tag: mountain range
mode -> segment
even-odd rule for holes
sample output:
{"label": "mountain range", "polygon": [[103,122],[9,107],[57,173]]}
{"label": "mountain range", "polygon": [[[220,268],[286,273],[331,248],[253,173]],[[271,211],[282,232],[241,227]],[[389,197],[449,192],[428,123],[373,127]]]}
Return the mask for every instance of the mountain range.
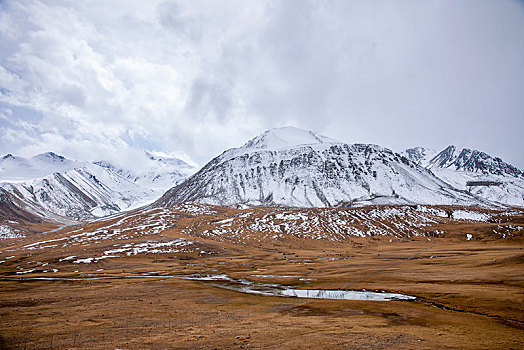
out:
{"label": "mountain range", "polygon": [[0,200],[5,212],[35,220],[39,217],[61,222],[69,220],[89,220],[152,203],[152,207],[162,207],[184,202],[191,202],[229,206],[252,206],[331,207],[385,204],[415,204],[495,207],[506,206],[524,207],[524,173],[517,168],[483,152],[450,146],[439,152],[421,147],[411,148],[399,153],[377,145],[367,144],[347,144],[313,132],[291,127],[270,129],[241,146],[224,151],[195,173],[196,168],[177,158],[161,157],[146,152],[143,164],[135,168],[120,167],[107,161],[86,162],[71,160],[51,152],[40,154],[30,158],[19,157],[8,154],[0,159]]}
{"label": "mountain range", "polygon": [[48,152],[29,158],[18,157],[8,154],[0,159],[0,186],[4,192],[9,194],[12,202],[19,203],[24,209],[39,216],[57,221],[70,219],[83,220],[104,216],[143,205],[154,200],[171,187],[187,178],[196,169],[179,159],[173,158],[159,158],[147,152],[141,171],[119,168],[106,161],[82,162],[67,159],[52,152]]}
{"label": "mountain range", "polygon": [[[228,150],[212,160],[186,181],[171,189],[153,205],[158,206],[167,206],[186,201],[220,205],[278,205],[302,207],[323,207],[378,204],[418,204],[492,206],[507,205],[523,206],[521,185],[524,178],[521,171],[512,166],[478,151],[463,152],[445,157],[446,152],[456,149],[452,146],[432,157],[435,152],[421,148],[410,149],[402,153],[396,153],[384,147],[368,144],[346,144],[313,132],[290,127],[269,130],[249,141],[241,147]],[[468,188],[463,179],[476,179],[480,177],[504,181],[502,187]],[[457,175],[452,183],[447,173],[439,169],[446,169]]]}

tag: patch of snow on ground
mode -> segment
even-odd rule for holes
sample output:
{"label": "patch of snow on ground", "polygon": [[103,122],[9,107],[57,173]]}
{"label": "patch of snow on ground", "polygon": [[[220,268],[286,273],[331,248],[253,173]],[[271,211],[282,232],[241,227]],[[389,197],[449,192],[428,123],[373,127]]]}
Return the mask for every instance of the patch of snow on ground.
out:
{"label": "patch of snow on ground", "polygon": [[71,260],[75,258],[77,256],[72,255],[74,256],[70,256],[59,259],[59,262]]}
{"label": "patch of snow on ground", "polygon": [[250,240],[258,241],[276,239],[292,236],[303,239],[338,241],[343,241],[353,236],[363,237],[392,235],[398,237],[414,237],[424,235],[432,225],[442,223],[447,216],[446,211],[423,206],[413,207],[404,206],[400,207],[381,207],[343,210],[331,209],[316,211],[290,211],[283,208],[261,215],[255,212],[247,213],[209,223],[212,227],[196,233],[195,228],[183,229],[184,233],[191,235],[203,235],[221,241],[225,239],[244,244]]}
{"label": "patch of snow on ground", "polygon": [[129,256],[132,255],[136,255],[142,253],[151,253],[155,254],[168,253],[175,253],[188,251],[182,248],[193,244],[193,242],[188,240],[182,239],[176,239],[176,240],[165,242],[151,242],[151,241],[143,243],[133,243],[122,245],[121,248],[117,248],[105,251],[104,255],[120,253],[125,253]]}
{"label": "patch of snow on ground", "polygon": [[490,215],[478,212],[472,211],[460,210],[456,210],[454,211],[453,212],[453,219],[459,220],[480,221],[487,222],[491,217]]}
{"label": "patch of snow on ground", "polygon": [[200,204],[188,203],[180,203],[172,207],[172,209],[195,215],[213,215],[217,214],[216,210],[211,209],[211,207],[204,205]]}
{"label": "patch of snow on ground", "polygon": [[416,211],[427,213],[440,217],[445,218],[447,217],[447,215],[445,211],[440,209],[432,208],[425,206],[418,205],[416,208]]}
{"label": "patch of snow on ground", "polygon": [[4,239],[21,238],[25,237],[25,236],[17,232],[10,227],[5,225],[0,225],[0,239]]}

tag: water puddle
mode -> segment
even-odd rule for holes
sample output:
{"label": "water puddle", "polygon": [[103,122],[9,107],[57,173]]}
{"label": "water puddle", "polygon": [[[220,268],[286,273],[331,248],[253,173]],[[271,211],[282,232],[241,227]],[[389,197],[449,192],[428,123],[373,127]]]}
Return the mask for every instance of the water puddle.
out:
{"label": "water puddle", "polygon": [[187,277],[185,278],[202,281],[213,281],[207,284],[217,287],[252,294],[258,294],[270,296],[321,299],[348,300],[390,301],[399,300],[415,300],[417,297],[396,293],[392,293],[380,291],[354,290],[332,290],[310,289],[296,289],[283,286],[278,284],[256,283],[241,279],[235,279],[231,278],[226,275],[213,275],[213,277],[209,276],[201,276]]}
{"label": "water puddle", "polygon": [[380,301],[403,300],[414,300],[416,297],[396,293],[363,291],[341,290],[314,290],[292,289],[284,289],[282,292],[283,295],[301,298],[328,299],[351,300],[371,300]]}

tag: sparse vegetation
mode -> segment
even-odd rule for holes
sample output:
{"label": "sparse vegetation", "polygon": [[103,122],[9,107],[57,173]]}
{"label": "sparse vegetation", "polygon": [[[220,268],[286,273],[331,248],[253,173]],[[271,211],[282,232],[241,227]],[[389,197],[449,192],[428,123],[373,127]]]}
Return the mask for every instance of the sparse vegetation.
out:
{"label": "sparse vegetation", "polygon": [[[26,238],[1,241],[1,337],[4,348],[50,348],[75,348],[104,349],[110,347],[131,349],[172,347],[177,348],[360,348],[364,345],[371,349],[392,348],[518,348],[524,335],[522,257],[524,216],[521,211],[499,211],[450,207],[379,207],[352,209],[229,208],[185,204],[169,209],[141,210],[130,214]],[[224,275],[234,279],[306,289],[382,290],[416,296],[416,301],[357,301],[305,299],[247,294],[214,286],[212,281],[195,281],[179,277]],[[128,250],[104,255],[105,251],[121,249],[125,245],[147,249],[128,254]],[[371,230],[371,222],[384,233],[358,236],[350,232]],[[157,245],[151,242],[185,242],[177,252],[174,243]],[[447,218],[446,211],[461,212],[460,219]],[[333,231],[329,220],[335,221],[343,234]],[[419,230],[419,235],[410,234],[411,230]]]}

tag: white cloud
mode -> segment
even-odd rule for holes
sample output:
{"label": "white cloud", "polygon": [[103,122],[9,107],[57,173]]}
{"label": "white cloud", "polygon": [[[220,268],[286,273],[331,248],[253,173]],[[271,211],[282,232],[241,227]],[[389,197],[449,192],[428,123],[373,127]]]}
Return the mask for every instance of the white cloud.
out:
{"label": "white cloud", "polygon": [[446,1],[430,2],[408,1],[261,1],[253,2],[197,0],[185,1],[66,1],[8,1],[0,2],[0,152],[26,155],[51,150],[73,157],[132,159],[141,148],[184,156],[202,164],[225,149],[243,144],[248,139],[267,128],[289,124],[318,131],[347,142],[371,142],[398,149],[415,145],[442,147],[450,142],[481,149],[523,167],[521,151],[524,142],[519,132],[523,127],[524,103],[520,95],[524,88],[524,5],[515,1]]}

